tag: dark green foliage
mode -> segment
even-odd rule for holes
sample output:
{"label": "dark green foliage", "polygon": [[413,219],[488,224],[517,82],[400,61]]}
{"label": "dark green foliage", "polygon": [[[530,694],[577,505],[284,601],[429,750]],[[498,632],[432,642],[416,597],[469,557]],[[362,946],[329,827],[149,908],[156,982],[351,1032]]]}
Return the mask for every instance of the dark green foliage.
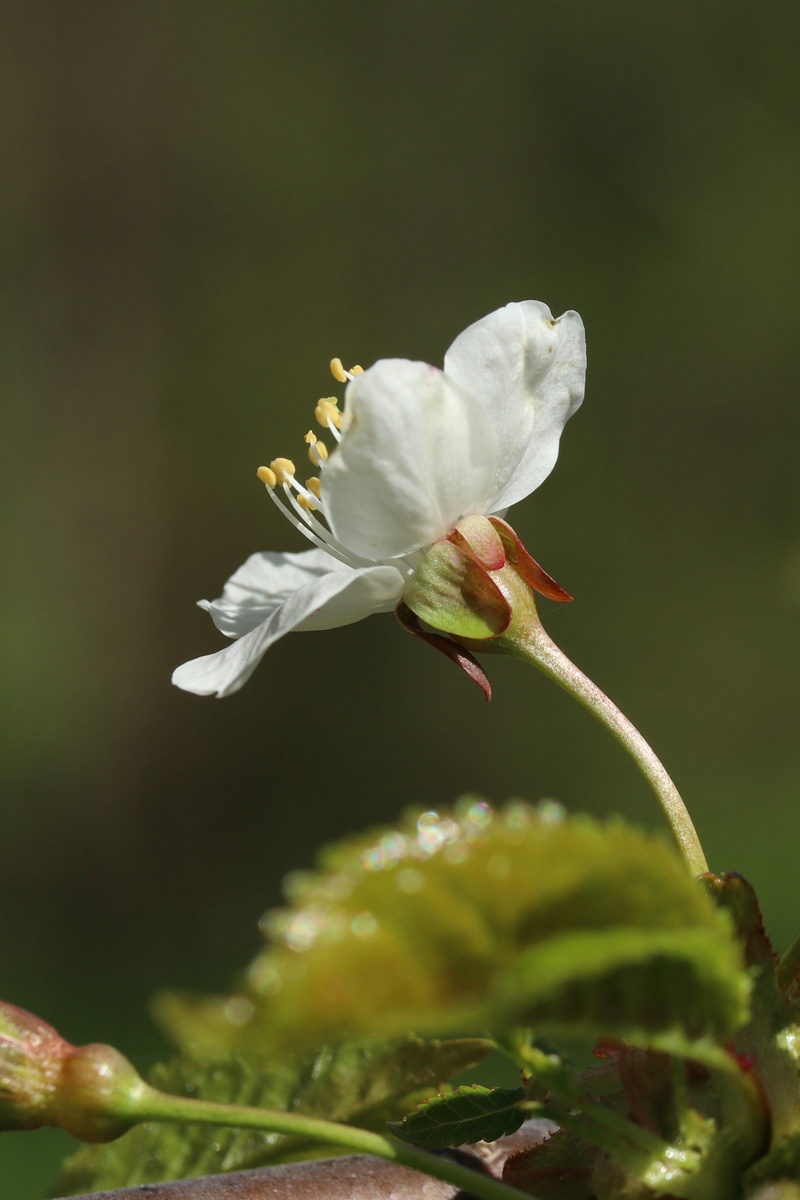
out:
{"label": "dark green foliage", "polygon": [[796,1185],[800,1185],[800,1132],[785,1139],[778,1147],[762,1158],[747,1172],[746,1180],[749,1186],[755,1189],[758,1185],[780,1181],[790,1181]]}
{"label": "dark green foliage", "polygon": [[517,1131],[525,1119],[525,1114],[519,1107],[525,1096],[524,1088],[509,1089],[499,1088],[491,1089],[474,1084],[426,1100],[400,1122],[390,1123],[389,1127],[394,1134],[401,1139],[429,1149],[438,1149],[482,1141],[492,1141]]}
{"label": "dark green foliage", "polygon": [[753,981],[753,1000],[749,1021],[736,1033],[736,1050],[757,1078],[768,1099],[771,1122],[771,1143],[774,1147],[786,1136],[797,1132],[800,1127],[800,1097],[796,1051],[797,1034],[791,1000],[794,990],[794,979],[788,980],[789,998],[777,982],[778,961],[765,932],[758,903],[752,887],[739,875],[729,874],[721,877],[707,876],[706,885],[717,903],[731,914]]}
{"label": "dark green foliage", "polygon": [[600,1153],[596,1147],[589,1144],[571,1131],[559,1130],[542,1142],[510,1158],[504,1167],[503,1178],[508,1183],[543,1200],[590,1200],[595,1194],[592,1178],[594,1167]]}

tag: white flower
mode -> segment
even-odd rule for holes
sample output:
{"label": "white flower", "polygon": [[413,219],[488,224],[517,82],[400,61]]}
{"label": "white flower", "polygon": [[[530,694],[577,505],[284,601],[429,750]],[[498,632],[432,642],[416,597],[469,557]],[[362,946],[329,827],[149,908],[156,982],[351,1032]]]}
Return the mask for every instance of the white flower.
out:
{"label": "white flower", "polygon": [[320,467],[320,478],[298,483],[293,463],[281,458],[259,472],[271,495],[316,548],[300,553],[262,553],[251,556],[227,583],[221,599],[201,602],[220,631],[236,641],[221,651],[186,663],[175,671],[172,681],[186,691],[223,696],[240,689],[272,643],[288,632],[338,627],[396,607],[427,548],[451,534],[462,517],[499,513],[537,488],[555,466],[562,427],[583,400],[585,346],[582,319],[572,310],[556,319],[542,302],[511,303],[476,322],[457,337],[445,356],[443,371],[423,363],[399,359],[381,360],[365,372],[344,373],[334,359],[334,374],[348,380],[343,413],[333,401],[320,401],[316,414],[338,443],[331,453],[309,433],[310,459]]}

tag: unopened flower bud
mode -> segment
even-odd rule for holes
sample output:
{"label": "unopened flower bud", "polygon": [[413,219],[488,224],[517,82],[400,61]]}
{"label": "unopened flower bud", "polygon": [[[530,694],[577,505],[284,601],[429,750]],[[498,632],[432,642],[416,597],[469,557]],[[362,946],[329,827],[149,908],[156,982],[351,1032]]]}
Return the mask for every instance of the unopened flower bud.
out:
{"label": "unopened flower bud", "polygon": [[83,1141],[102,1142],[117,1138],[140,1119],[137,1110],[138,1102],[148,1088],[129,1061],[111,1046],[96,1044],[76,1047],[65,1040],[46,1022],[10,1004],[0,1001],[0,1130],[24,1130],[49,1125],[60,1127]]}

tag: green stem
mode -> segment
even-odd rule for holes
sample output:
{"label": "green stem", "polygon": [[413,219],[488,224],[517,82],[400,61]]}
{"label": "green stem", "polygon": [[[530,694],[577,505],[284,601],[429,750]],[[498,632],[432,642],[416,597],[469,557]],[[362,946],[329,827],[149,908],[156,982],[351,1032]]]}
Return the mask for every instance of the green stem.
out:
{"label": "green stem", "polygon": [[296,1113],[288,1113],[233,1104],[224,1104],[176,1096],[145,1087],[137,1097],[131,1113],[138,1120],[188,1122],[253,1129],[283,1134],[309,1141],[343,1147],[356,1153],[368,1154],[394,1162],[440,1180],[483,1200],[529,1200],[523,1193],[491,1176],[480,1173],[453,1161],[370,1131]]}
{"label": "green stem", "polygon": [[777,971],[777,982],[782,991],[786,992],[796,979],[800,965],[800,937],[798,937],[783,954],[780,960]]}
{"label": "green stem", "polygon": [[660,802],[685,861],[696,876],[708,871],[708,865],[695,828],[678,790],[653,750],[631,722],[603,692],[575,666],[551,639],[537,619],[528,630],[518,628],[503,637],[505,650],[535,665],[574,697],[604,725],[627,751],[647,780]]}

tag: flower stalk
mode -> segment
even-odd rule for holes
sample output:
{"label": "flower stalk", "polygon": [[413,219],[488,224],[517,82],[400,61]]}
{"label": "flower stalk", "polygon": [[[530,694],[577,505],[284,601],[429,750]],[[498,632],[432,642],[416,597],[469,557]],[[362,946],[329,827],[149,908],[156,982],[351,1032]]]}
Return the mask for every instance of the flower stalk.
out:
{"label": "flower stalk", "polygon": [[299,1114],[181,1097],[149,1089],[139,1103],[138,1119],[144,1121],[191,1122],[279,1133],[305,1140],[345,1148],[357,1154],[368,1154],[406,1167],[449,1184],[481,1200],[525,1200],[524,1193],[492,1176],[471,1169],[451,1159],[438,1156],[390,1137],[359,1128]]}
{"label": "flower stalk", "polygon": [[662,763],[643,736],[615,704],[562,652],[543,627],[537,613],[533,593],[522,580],[507,576],[500,583],[511,605],[514,616],[506,632],[483,647],[510,654],[534,665],[582,704],[619,742],[637,765],[657,797],[687,866],[697,876],[709,870],[700,840],[682,797]]}

